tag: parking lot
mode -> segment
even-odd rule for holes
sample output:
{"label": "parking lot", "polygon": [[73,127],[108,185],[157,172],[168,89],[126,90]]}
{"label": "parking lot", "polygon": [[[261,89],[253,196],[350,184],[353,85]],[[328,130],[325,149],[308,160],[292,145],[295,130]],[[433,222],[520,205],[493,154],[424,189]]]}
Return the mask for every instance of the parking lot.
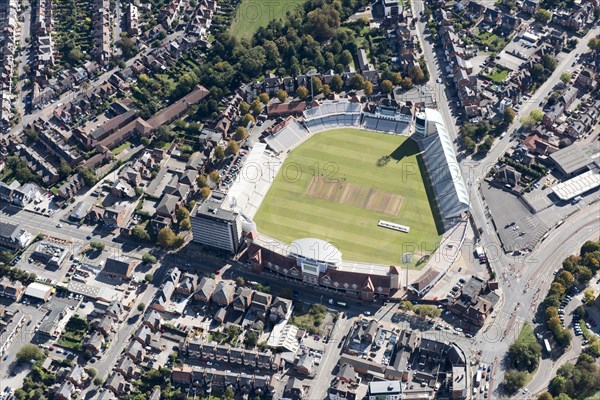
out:
{"label": "parking lot", "polygon": [[548,230],[553,225],[549,225],[536,214],[532,214],[526,206],[514,195],[504,190],[493,187],[486,182],[482,182],[481,187],[482,193],[485,199],[489,209],[489,213],[493,219],[504,248],[508,252],[532,249],[535,245]]}

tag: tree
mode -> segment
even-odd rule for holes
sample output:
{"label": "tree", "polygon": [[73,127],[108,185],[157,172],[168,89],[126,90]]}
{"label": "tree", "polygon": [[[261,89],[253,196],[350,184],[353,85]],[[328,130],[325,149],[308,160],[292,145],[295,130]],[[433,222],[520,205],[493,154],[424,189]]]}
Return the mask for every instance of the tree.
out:
{"label": "tree", "polygon": [[381,91],[386,94],[391,92],[393,88],[393,85],[391,81],[389,80],[383,80],[381,83],[380,88],[381,86]]}
{"label": "tree", "polygon": [[187,218],[180,221],[179,226],[180,230],[185,231],[189,231],[191,228],[191,223],[189,218]]}
{"label": "tree", "polygon": [[264,107],[264,103],[260,100],[260,95],[259,98],[254,100],[251,104],[250,109],[251,113],[255,116],[257,116],[260,114]]}
{"label": "tree", "polygon": [[239,275],[236,279],[236,285],[239,286],[244,286],[245,282],[244,278],[240,276]]}
{"label": "tree", "polygon": [[587,303],[591,303],[596,297],[594,292],[591,288],[584,291],[584,301]]}
{"label": "tree", "polygon": [[142,256],[142,262],[147,265],[151,265],[155,263],[156,263],[157,260],[155,256],[154,256],[149,253],[147,253]]}
{"label": "tree", "polygon": [[510,125],[511,124],[513,123],[516,116],[516,113],[514,109],[510,107],[506,107],[503,114],[503,119],[505,123]]}
{"label": "tree", "polygon": [[549,294],[552,295],[556,295],[560,297],[561,296],[565,293],[566,289],[565,288],[561,283],[557,282],[552,282],[549,290]]}
{"label": "tree", "polygon": [[92,241],[91,243],[90,241],[90,247],[94,249],[99,251],[103,251],[105,249],[105,245],[103,243],[99,242]]}
{"label": "tree", "polygon": [[102,378],[98,376],[93,379],[93,384],[97,386],[101,386],[103,383],[104,382]]}
{"label": "tree", "polygon": [[369,96],[372,95],[373,91],[373,84],[369,81],[365,81],[363,87],[363,88],[365,95]]}
{"label": "tree", "polygon": [[572,75],[570,72],[563,72],[560,77],[560,79],[565,85],[568,84],[571,79]]}
{"label": "tree", "polygon": [[573,276],[570,272],[566,271],[562,271],[555,277],[555,282],[557,282],[561,284],[566,288],[570,288],[570,287],[574,281],[574,277]]}
{"label": "tree", "polygon": [[200,191],[201,196],[203,199],[207,199],[209,197],[211,193],[211,189],[208,187],[203,187]]}
{"label": "tree", "polygon": [[75,66],[79,64],[82,60],[84,56],[82,52],[79,48],[78,49],[77,47],[70,50],[67,57],[67,61],[68,61],[70,65]]}
{"label": "tree", "polygon": [[554,400],[553,396],[548,392],[543,392],[538,398],[538,400]]}
{"label": "tree", "polygon": [[551,19],[552,17],[552,13],[547,10],[543,9],[539,9],[535,14],[535,19],[538,23],[542,25],[546,25]]}
{"label": "tree", "polygon": [[510,345],[508,355],[512,362],[513,367],[519,370],[525,370],[532,373],[537,367],[542,350],[541,345],[535,341],[526,342],[518,341]]}
{"label": "tree", "polygon": [[242,101],[239,107],[240,115],[244,115],[248,113],[249,113],[250,109],[250,103],[249,105],[246,101]]}
{"label": "tree", "polygon": [[288,96],[288,94],[285,90],[281,89],[280,88],[277,92],[277,97],[280,102],[283,103],[287,100]]}
{"label": "tree", "polygon": [[253,124],[255,123],[255,119],[253,115],[249,113],[246,113],[243,118],[242,120],[242,124],[243,126],[247,126],[252,123]]}
{"label": "tree", "polygon": [[214,170],[209,173],[209,178],[212,182],[217,183],[221,182],[220,181],[220,175],[218,170]]}
{"label": "tree", "polygon": [[531,74],[536,80],[541,81],[545,80],[545,72],[544,67],[543,65],[539,63],[535,63],[532,68],[531,70]]}
{"label": "tree", "polygon": [[177,220],[180,221],[186,219],[188,219],[190,215],[190,213],[188,209],[184,207],[180,207],[177,211],[176,214]]}
{"label": "tree", "polygon": [[225,156],[225,149],[221,146],[219,145],[214,148],[213,153],[214,157],[219,161],[223,159]]}
{"label": "tree", "polygon": [[409,76],[412,80],[413,81],[418,82],[422,82],[425,76],[423,71],[421,67],[419,65],[415,65],[410,68],[408,72]]}
{"label": "tree", "polygon": [[591,38],[588,43],[588,47],[593,51],[595,52],[599,52],[600,50],[600,38],[596,37],[597,38]]}
{"label": "tree", "polygon": [[208,183],[206,175],[199,175],[197,179],[197,183],[200,188],[203,188],[208,186]]}
{"label": "tree", "polygon": [[29,362],[30,360],[34,360],[38,362],[42,361],[45,357],[44,352],[37,346],[33,344],[26,344],[20,348],[16,355],[17,360],[20,362]]}
{"label": "tree", "polygon": [[520,389],[520,388],[524,386],[527,380],[527,373],[523,371],[507,370],[504,376],[504,384],[508,392],[513,393]]}
{"label": "tree", "polygon": [[329,84],[324,84],[322,87],[322,93],[325,97],[329,97],[330,96],[332,92],[331,88]]}
{"label": "tree", "polygon": [[138,311],[142,312],[144,311],[146,306],[145,305],[143,302],[138,304],[137,309]]}
{"label": "tree", "polygon": [[400,84],[403,89],[407,90],[413,87],[415,85],[410,77],[404,77],[401,82]]}
{"label": "tree", "polygon": [[556,307],[550,306],[551,307],[547,307],[545,312],[546,320],[550,320],[552,318],[558,317],[558,311]]}
{"label": "tree", "polygon": [[153,274],[149,273],[145,274],[144,280],[148,283],[152,282],[153,280]]}
{"label": "tree", "polygon": [[349,50],[345,49],[347,50],[343,50],[339,57],[338,62],[344,66],[346,66],[350,64],[353,60],[353,57]]}
{"label": "tree", "polygon": [[97,376],[97,372],[96,369],[92,368],[88,368],[85,370],[89,377],[92,378],[96,377]]}
{"label": "tree", "polygon": [[59,172],[59,176],[62,178],[65,178],[71,175],[72,171],[72,169],[70,165],[63,160],[61,160],[58,172]]}
{"label": "tree", "polygon": [[258,335],[253,331],[249,331],[245,336],[245,343],[249,348],[253,348],[257,345],[258,341]]}
{"label": "tree", "polygon": [[161,247],[165,249],[168,249],[172,247],[175,241],[176,236],[172,229],[168,227],[163,227],[159,232],[157,236],[157,244]]}
{"label": "tree", "polygon": [[464,138],[465,149],[470,153],[474,153],[476,149],[477,146],[475,141],[469,137],[468,136]]}
{"label": "tree", "polygon": [[364,85],[364,78],[360,75],[359,74],[355,74],[350,80],[350,85],[353,90],[359,90],[363,89]]}
{"label": "tree", "polygon": [[239,147],[238,143],[234,140],[230,140],[227,145],[226,152],[227,155],[234,155],[238,153],[239,151]]}
{"label": "tree", "polygon": [[265,105],[268,104],[268,103],[270,99],[268,94],[264,92],[258,96],[259,101]]}
{"label": "tree", "polygon": [[124,37],[115,43],[117,47],[121,49],[123,57],[127,59],[131,58],[135,53],[135,43],[128,37]]}
{"label": "tree", "polygon": [[551,72],[555,70],[557,65],[557,61],[555,57],[549,54],[544,54],[542,57],[542,63],[545,69],[546,69]]}
{"label": "tree", "polygon": [[150,236],[143,227],[139,226],[135,226],[132,230],[131,235],[134,239],[141,241],[150,241]]}
{"label": "tree", "polygon": [[305,100],[308,96],[309,93],[307,88],[304,86],[299,86],[297,90],[296,91],[296,97],[297,97],[301,100]]}
{"label": "tree", "polygon": [[235,391],[229,386],[228,386],[225,391],[223,396],[225,400],[233,400],[235,397]]}
{"label": "tree", "polygon": [[334,90],[332,91],[339,92],[343,88],[344,84],[344,83],[340,75],[337,74],[333,76],[330,82],[330,87]]}
{"label": "tree", "polygon": [[306,13],[305,32],[310,32],[313,37],[319,41],[325,41],[331,38],[336,30],[340,27],[340,14],[334,7],[328,4],[324,4],[323,6],[312,11],[307,14]]}

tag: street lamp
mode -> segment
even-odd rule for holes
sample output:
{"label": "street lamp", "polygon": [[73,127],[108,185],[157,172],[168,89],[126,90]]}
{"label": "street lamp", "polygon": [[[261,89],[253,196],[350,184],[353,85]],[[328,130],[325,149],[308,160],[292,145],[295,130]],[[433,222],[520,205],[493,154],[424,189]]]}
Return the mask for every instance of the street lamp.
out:
{"label": "street lamp", "polygon": [[404,252],[406,253],[403,253],[401,260],[404,265],[405,265],[406,275],[406,284],[405,288],[408,292],[408,266],[412,260],[412,253],[408,252]]}
{"label": "street lamp", "polygon": [[311,93],[311,102],[314,97],[313,88],[313,76],[318,74],[317,70],[313,68],[311,68],[306,74],[309,78],[310,79]]}

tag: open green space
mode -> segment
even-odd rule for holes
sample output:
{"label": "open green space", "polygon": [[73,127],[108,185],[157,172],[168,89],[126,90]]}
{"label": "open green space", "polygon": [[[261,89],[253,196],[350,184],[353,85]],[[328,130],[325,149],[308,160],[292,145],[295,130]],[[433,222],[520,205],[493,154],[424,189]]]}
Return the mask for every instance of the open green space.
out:
{"label": "open green space", "polygon": [[491,80],[497,83],[502,83],[508,76],[508,70],[495,66],[491,72],[488,76]]}
{"label": "open green space", "polygon": [[[432,208],[435,201],[428,196],[432,191],[427,189],[424,180],[426,173],[423,169],[417,144],[412,140],[405,137],[354,129],[335,129],[315,135],[289,154],[254,219],[260,232],[287,243],[300,238],[313,237],[329,241],[341,251],[344,260],[391,264],[399,264],[402,253],[407,250],[414,252],[413,263],[436,248],[440,239]],[[405,233],[377,226],[379,219],[411,227],[410,232]],[[326,180],[332,187],[322,186],[321,191],[315,190],[315,180]]]}
{"label": "open green space", "polygon": [[526,344],[534,342],[536,342],[536,340],[533,328],[531,324],[527,323],[525,323],[522,328],[517,339],[518,344],[519,343]]}
{"label": "open green space", "polygon": [[232,19],[230,30],[230,35],[240,38],[249,38],[257,31],[259,27],[266,27],[270,21],[283,18],[288,11],[292,11],[298,6],[304,3],[305,0],[282,0],[275,2],[266,2],[254,0],[242,0],[239,5]]}

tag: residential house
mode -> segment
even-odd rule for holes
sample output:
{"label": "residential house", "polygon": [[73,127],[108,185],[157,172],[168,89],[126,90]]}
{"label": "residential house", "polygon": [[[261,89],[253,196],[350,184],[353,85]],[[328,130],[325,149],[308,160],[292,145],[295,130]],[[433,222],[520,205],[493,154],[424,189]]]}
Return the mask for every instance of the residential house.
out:
{"label": "residential house", "polygon": [[253,291],[252,289],[244,287],[238,287],[234,299],[233,297],[232,306],[236,311],[246,311],[251,304]]}
{"label": "residential house", "polygon": [[235,294],[235,285],[231,283],[224,281],[219,281],[211,297],[212,301],[221,306],[228,306],[232,301]]}
{"label": "residential house", "polygon": [[159,330],[161,325],[161,319],[160,315],[157,311],[153,310],[152,310],[148,312],[147,312],[143,319],[142,323],[150,328],[155,332]]}
{"label": "residential house", "polygon": [[115,366],[115,371],[121,374],[125,377],[129,379],[136,378],[139,374],[139,368],[136,363],[130,358],[126,356],[122,356],[119,360]]}
{"label": "residential house", "polygon": [[523,3],[522,10],[526,13],[532,15],[533,15],[538,11],[539,7],[539,0],[525,0]]}
{"label": "residential house", "polygon": [[176,292],[185,296],[191,296],[195,291],[197,286],[198,276],[194,274],[184,273],[176,289]]}
{"label": "residential house", "polygon": [[124,395],[130,393],[130,385],[122,374],[118,372],[113,372],[106,381],[105,386],[107,388],[117,395]]}
{"label": "residential house", "polygon": [[101,332],[97,331],[98,332],[94,332],[86,341],[85,344],[85,349],[90,351],[91,353],[95,355],[99,353],[102,349],[102,348],[104,341],[104,336]]}
{"label": "residential house", "polygon": [[273,302],[271,307],[270,320],[275,321],[286,318],[287,314],[291,311],[292,306],[292,302],[291,300],[279,297],[276,297]]}
{"label": "residential house", "polygon": [[194,295],[194,300],[206,302],[210,301],[214,292],[216,288],[216,281],[211,278],[203,277],[198,286],[197,290]]}
{"label": "residential house", "polygon": [[300,374],[308,376],[312,374],[312,368],[314,364],[314,357],[308,353],[303,353],[297,361],[295,367],[296,371]]}
{"label": "residential house", "polygon": [[83,178],[79,174],[75,174],[68,178],[59,188],[57,193],[61,197],[66,200],[72,198],[85,184]]}
{"label": "residential house", "polygon": [[5,276],[0,282],[0,297],[5,297],[13,300],[17,302],[20,300],[25,291],[25,287],[19,280],[11,281]]}
{"label": "residential house", "polygon": [[144,347],[140,342],[136,340],[132,340],[127,348],[125,352],[125,355],[129,356],[133,361],[139,362],[143,361],[144,358],[146,353]]}
{"label": "residential house", "polygon": [[251,304],[250,309],[254,311],[259,319],[264,321],[266,317],[268,311],[271,305],[272,297],[270,294],[265,293],[258,291],[254,291]]}
{"label": "residential house", "polygon": [[62,382],[62,383],[57,389],[54,394],[54,399],[59,400],[71,400],[72,395],[75,393],[75,385],[70,381],[67,380]]}

